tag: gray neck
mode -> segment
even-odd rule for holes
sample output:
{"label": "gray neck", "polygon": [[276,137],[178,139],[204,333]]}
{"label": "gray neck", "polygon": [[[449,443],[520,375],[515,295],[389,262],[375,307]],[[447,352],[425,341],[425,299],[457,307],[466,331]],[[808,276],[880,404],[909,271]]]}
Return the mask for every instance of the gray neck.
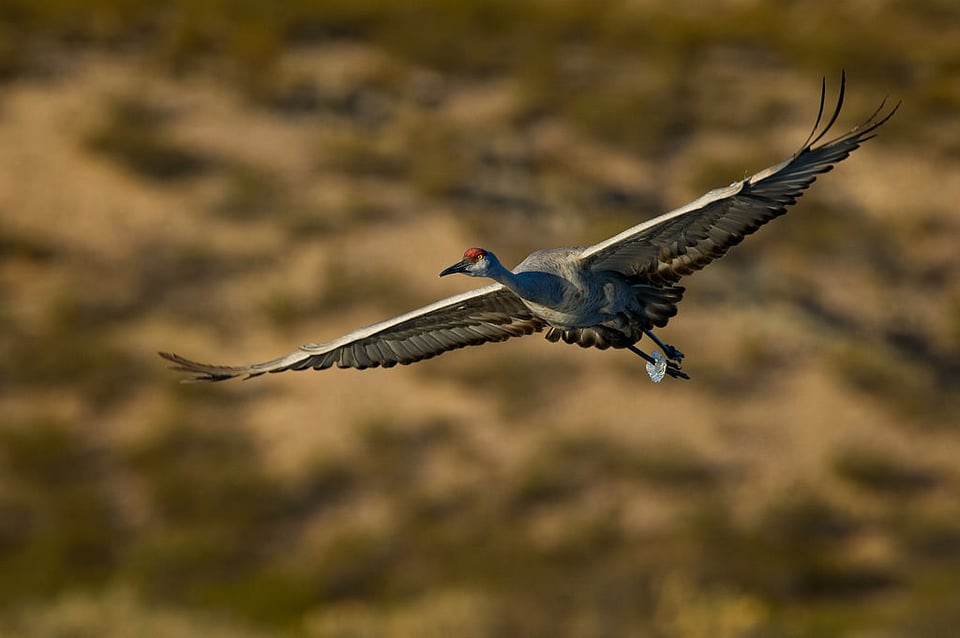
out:
{"label": "gray neck", "polygon": [[514,273],[497,262],[490,266],[487,276],[502,284],[522,298],[535,303],[553,307],[562,303],[564,290],[569,284],[559,276],[550,273],[535,271],[526,271]]}

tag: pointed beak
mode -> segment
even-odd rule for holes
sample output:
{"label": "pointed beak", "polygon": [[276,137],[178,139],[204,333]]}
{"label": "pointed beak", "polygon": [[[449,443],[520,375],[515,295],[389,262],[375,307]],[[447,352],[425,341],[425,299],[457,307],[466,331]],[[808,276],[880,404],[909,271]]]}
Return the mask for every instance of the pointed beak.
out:
{"label": "pointed beak", "polygon": [[441,277],[452,274],[459,273],[465,273],[471,262],[465,258],[459,262],[443,270],[439,275]]}

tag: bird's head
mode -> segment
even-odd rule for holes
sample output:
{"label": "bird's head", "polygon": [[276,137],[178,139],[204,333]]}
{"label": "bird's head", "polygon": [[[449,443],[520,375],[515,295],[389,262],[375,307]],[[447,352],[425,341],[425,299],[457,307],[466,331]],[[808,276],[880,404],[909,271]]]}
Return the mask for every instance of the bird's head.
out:
{"label": "bird's head", "polygon": [[491,269],[499,263],[496,257],[493,253],[481,248],[474,247],[467,250],[460,261],[447,268],[440,273],[440,277],[456,273],[462,273],[470,276],[479,277],[485,277],[489,276]]}

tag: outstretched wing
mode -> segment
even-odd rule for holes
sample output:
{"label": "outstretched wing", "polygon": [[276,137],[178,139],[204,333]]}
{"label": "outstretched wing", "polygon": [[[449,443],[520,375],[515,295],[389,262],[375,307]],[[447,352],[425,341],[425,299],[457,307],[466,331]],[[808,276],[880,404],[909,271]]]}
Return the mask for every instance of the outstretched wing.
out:
{"label": "outstretched wing", "polygon": [[528,310],[519,297],[499,284],[492,284],[481,288],[448,298],[414,311],[352,332],[329,343],[304,345],[291,354],[263,363],[239,366],[210,365],[193,361],[172,353],[159,352],[160,356],[176,364],[172,369],[195,374],[193,381],[219,381],[241,376],[248,378],[270,373],[311,368],[321,370],[333,366],[363,369],[378,366],[391,367],[397,364],[410,364],[454,349],[507,339],[539,331],[546,325]]}
{"label": "outstretched wing", "polygon": [[633,227],[609,239],[583,250],[582,263],[593,270],[612,271],[655,285],[672,285],[684,276],[702,268],[772,219],[783,214],[815,180],[817,175],[830,171],[834,165],[844,159],[863,142],[873,137],[874,131],[891,117],[899,107],[899,102],[884,114],[885,99],[865,122],[836,138],[818,145],[836,121],[843,103],[845,76],[842,76],[839,95],[835,110],[824,128],[818,133],[824,108],[825,82],[822,83],[819,113],[809,138],[792,157],[728,187],[714,190],[685,206]]}

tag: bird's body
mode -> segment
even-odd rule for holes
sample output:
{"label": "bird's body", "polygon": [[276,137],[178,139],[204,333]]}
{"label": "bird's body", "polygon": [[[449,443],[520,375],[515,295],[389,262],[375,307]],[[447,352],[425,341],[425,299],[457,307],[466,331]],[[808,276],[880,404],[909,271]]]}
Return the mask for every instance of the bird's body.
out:
{"label": "bird's body", "polygon": [[[585,338],[597,340],[583,345],[603,347],[637,342],[642,336],[640,326],[648,328],[665,325],[667,319],[676,312],[675,303],[681,299],[683,289],[675,286],[658,288],[634,281],[620,272],[582,268],[582,256],[588,248],[580,246],[538,250],[528,256],[512,271],[503,268],[491,253],[483,251],[486,258],[494,263],[492,278],[519,296],[523,304],[536,316],[545,321],[556,334],[593,335]],[[660,306],[653,305],[657,299],[663,302]],[[597,339],[601,335],[607,335],[607,339]]]}
{"label": "bird's body", "polygon": [[526,307],[534,314],[553,326],[567,328],[587,327],[608,321],[620,299],[616,299],[619,289],[606,275],[576,268],[576,256],[583,248],[567,247],[539,250],[532,253],[511,271],[497,264],[502,270],[491,277],[518,295]]}
{"label": "bird's body", "polygon": [[[638,225],[593,246],[545,249],[533,252],[512,270],[504,267],[492,252],[479,248],[467,249],[462,260],[442,272],[440,276],[456,273],[491,279],[496,282],[353,332],[328,343],[304,345],[287,356],[259,364],[232,366],[202,364],[170,353],[159,353],[178,369],[195,374],[194,380],[212,381],[289,370],[324,369],[332,366],[362,368],[412,363],[455,349],[542,331],[548,340],[575,343],[583,347],[626,348],[644,358],[650,366],[661,366],[657,381],[664,373],[676,378],[689,378],[680,369],[682,352],[661,342],[652,329],[662,327],[674,316],[685,289],[676,285],[682,277],[704,267],[762,225],[785,211],[820,174],[828,171],[852,152],[895,112],[899,104],[884,115],[883,104],[863,124],[830,141],[817,145],[834,123],[843,104],[843,82],[836,107],[825,127],[818,134],[825,101],[822,87],[819,117],[810,136],[794,156],[743,180],[712,191],[685,206]],[[662,352],[651,356],[634,346],[646,334]]]}

